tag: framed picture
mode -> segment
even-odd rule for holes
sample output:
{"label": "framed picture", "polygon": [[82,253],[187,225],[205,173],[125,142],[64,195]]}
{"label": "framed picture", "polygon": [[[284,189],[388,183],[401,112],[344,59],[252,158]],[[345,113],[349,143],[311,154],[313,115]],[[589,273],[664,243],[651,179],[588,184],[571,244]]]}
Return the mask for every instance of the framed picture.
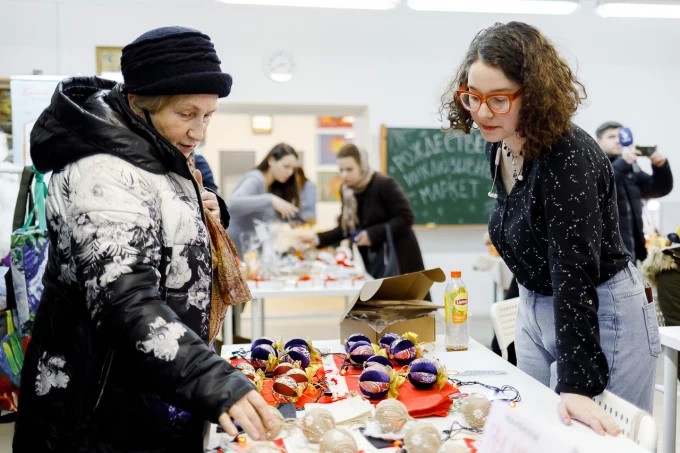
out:
{"label": "framed picture", "polygon": [[117,73],[121,71],[120,66],[120,60],[122,53],[122,47],[116,47],[96,46],[96,68],[97,74],[101,76],[104,73]]}
{"label": "framed picture", "polygon": [[318,157],[318,165],[337,165],[336,158],[338,152],[345,144],[352,143],[352,140],[347,138],[345,134],[318,134],[317,139],[319,153]]}
{"label": "framed picture", "polygon": [[317,172],[317,188],[319,200],[321,202],[336,202],[341,201],[341,195],[340,190],[342,181],[337,172]]}
{"label": "framed picture", "polygon": [[317,128],[352,128],[354,123],[355,118],[351,116],[334,117],[332,116],[318,116],[317,119]]}

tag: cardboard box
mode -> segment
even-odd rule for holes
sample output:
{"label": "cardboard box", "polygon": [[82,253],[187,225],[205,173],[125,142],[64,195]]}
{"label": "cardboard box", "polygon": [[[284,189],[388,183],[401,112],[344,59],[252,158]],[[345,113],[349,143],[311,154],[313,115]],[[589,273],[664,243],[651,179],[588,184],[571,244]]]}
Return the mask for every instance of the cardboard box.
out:
{"label": "cardboard box", "polygon": [[[354,297],[342,317],[340,324],[340,337],[341,341],[354,333],[361,333],[367,336],[377,343],[380,337],[385,332],[390,331],[400,334],[410,331],[418,334],[418,341],[428,342],[435,341],[435,325],[434,312],[437,306],[431,302],[423,300],[433,283],[445,281],[445,273],[439,268],[427,270],[381,279],[367,281]],[[386,307],[396,307],[402,310],[408,310],[401,315],[402,320],[390,320],[396,316]],[[382,314],[386,314],[386,319],[380,319]]]}

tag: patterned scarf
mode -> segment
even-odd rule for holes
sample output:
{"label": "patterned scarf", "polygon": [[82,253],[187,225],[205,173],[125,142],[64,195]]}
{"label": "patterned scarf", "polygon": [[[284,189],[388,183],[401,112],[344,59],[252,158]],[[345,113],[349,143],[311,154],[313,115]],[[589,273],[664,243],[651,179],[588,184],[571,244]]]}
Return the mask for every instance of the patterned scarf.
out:
{"label": "patterned scarf", "polygon": [[247,284],[244,279],[237,264],[238,260],[236,250],[232,241],[226,231],[219,222],[206,212],[206,218],[210,240],[212,260],[212,284],[209,341],[213,342],[225,317],[228,306],[235,306],[250,301],[252,297]]}
{"label": "patterned scarf", "polygon": [[358,182],[352,185],[344,185],[341,187],[342,203],[342,209],[340,221],[344,233],[347,234],[356,231],[359,225],[358,210],[358,205],[355,194],[363,193],[370,182],[375,172],[368,166],[368,157],[365,151],[360,151],[361,162],[359,164],[361,172],[361,176]]}

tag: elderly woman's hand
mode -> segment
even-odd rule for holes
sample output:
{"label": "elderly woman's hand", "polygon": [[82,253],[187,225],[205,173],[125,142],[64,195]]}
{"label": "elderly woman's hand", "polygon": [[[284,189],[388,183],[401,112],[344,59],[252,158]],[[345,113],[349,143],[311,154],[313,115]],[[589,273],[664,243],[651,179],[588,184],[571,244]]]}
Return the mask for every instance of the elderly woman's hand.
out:
{"label": "elderly woman's hand", "polygon": [[201,171],[197,169],[193,171],[193,175],[201,189],[201,198],[203,206],[207,213],[211,215],[215,220],[219,221],[221,217],[220,207],[218,202],[217,197],[214,193],[207,191],[203,189],[202,176]]}
{"label": "elderly woman's hand", "polygon": [[226,433],[231,436],[235,436],[239,433],[231,418],[235,420],[253,440],[261,440],[265,438],[265,432],[273,426],[274,421],[271,416],[269,411],[269,407],[260,394],[253,389],[240,399],[226,412],[219,417],[219,423]]}
{"label": "elderly woman's hand", "polygon": [[558,406],[558,414],[562,422],[566,425],[570,425],[573,419],[578,420],[585,424],[595,431],[599,435],[609,434],[616,437],[621,431],[617,423],[605,410],[589,397],[582,395],[571,393],[560,393],[561,400]]}

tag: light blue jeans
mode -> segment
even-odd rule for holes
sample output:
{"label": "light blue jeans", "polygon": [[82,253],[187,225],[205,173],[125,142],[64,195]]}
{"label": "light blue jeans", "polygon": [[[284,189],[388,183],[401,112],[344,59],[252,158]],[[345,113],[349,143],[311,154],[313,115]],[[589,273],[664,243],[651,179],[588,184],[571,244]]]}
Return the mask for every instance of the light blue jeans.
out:
{"label": "light blue jeans", "polygon": [[[596,288],[599,300],[598,315],[600,334],[600,343],[608,363],[610,375],[607,389],[642,409],[652,412],[656,364],[656,360],[661,351],[655,305],[647,303],[643,285],[637,270],[630,262],[627,267]],[[520,305],[517,319],[515,344],[518,367],[550,388],[555,389],[557,381],[556,342],[553,304],[555,299],[551,296],[542,296],[519,285]]]}

